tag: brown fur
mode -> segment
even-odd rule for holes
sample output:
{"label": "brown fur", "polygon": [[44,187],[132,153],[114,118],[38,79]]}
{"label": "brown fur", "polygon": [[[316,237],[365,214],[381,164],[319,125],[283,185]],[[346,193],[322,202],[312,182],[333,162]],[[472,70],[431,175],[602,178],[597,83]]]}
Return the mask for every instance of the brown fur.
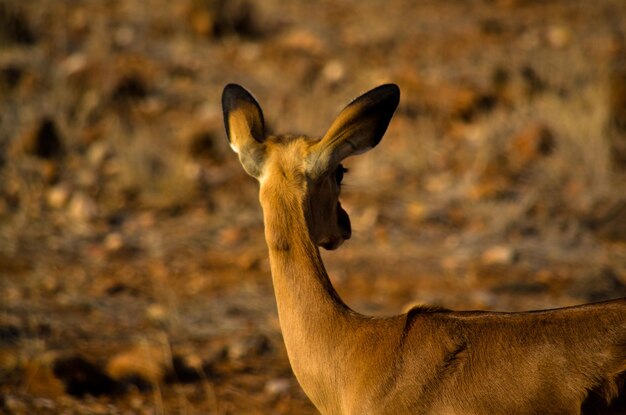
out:
{"label": "brown fur", "polygon": [[454,415],[609,414],[626,413],[626,299],[561,309],[520,313],[457,312],[436,308],[413,308],[406,314],[385,318],[372,318],[355,313],[343,303],[332,286],[321,259],[318,246],[334,249],[350,236],[349,223],[342,219],[337,171],[343,158],[368,150],[378,144],[397,105],[399,92],[394,85],[381,86],[358,98],[343,111],[322,139],[315,140],[304,137],[272,137],[258,139],[263,127],[262,113],[255,100],[242,87],[230,85],[225,88],[223,103],[229,139],[248,172],[259,180],[266,235],[281,327],[291,365],[300,385],[323,414],[431,414]]}

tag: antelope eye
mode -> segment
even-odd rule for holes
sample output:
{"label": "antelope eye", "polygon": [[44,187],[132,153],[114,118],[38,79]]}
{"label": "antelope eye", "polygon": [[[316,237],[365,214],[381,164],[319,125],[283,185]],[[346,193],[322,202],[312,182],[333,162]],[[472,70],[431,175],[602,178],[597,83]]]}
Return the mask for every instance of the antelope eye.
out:
{"label": "antelope eye", "polygon": [[336,184],[340,185],[343,179],[344,175],[348,170],[341,165],[340,164],[335,173]]}

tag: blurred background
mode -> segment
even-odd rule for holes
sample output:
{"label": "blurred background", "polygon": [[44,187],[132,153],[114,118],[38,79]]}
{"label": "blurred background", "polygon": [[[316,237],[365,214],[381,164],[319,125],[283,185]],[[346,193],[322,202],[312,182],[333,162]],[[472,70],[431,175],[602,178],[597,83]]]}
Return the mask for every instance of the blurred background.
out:
{"label": "blurred background", "polygon": [[374,151],[348,161],[342,203],[353,219],[354,238],[324,258],[339,295],[356,311],[379,315],[399,312],[415,304],[433,304],[455,309],[520,310],[556,307],[626,296],[626,3],[622,0],[413,0],[331,0],[282,2],[277,0],[110,0],[0,0],[0,413],[13,414],[315,414],[291,373],[278,326],[255,181],[246,175],[226,143],[219,100],[225,83],[238,82],[254,93],[264,110],[268,128],[275,133],[323,134],[336,114],[354,97],[384,82],[398,83],[402,100],[385,138]]}

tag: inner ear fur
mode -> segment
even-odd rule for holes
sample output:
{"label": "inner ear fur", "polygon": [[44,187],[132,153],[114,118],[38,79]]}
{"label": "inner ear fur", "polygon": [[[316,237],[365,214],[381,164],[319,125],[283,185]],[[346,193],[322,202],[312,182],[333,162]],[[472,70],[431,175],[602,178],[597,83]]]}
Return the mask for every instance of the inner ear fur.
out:
{"label": "inner ear fur", "polygon": [[265,130],[263,113],[259,104],[249,92],[239,85],[235,84],[227,84],[223,91],[222,98],[222,108],[226,133],[231,147],[238,155],[245,170],[254,177],[259,177],[264,153]]}
{"label": "inner ear fur", "polygon": [[399,103],[400,91],[396,84],[384,84],[358,97],[342,110],[318,144],[314,152],[317,156],[312,170],[320,176],[325,171],[336,166],[344,159],[350,156],[364,153],[377,145],[384,135],[391,119]]}

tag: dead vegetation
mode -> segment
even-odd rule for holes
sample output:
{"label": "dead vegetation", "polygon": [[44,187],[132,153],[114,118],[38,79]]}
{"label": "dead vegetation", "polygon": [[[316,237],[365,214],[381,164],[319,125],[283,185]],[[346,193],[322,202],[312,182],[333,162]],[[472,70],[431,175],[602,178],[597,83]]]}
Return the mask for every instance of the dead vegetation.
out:
{"label": "dead vegetation", "polygon": [[227,148],[218,97],[225,83],[238,82],[252,90],[267,111],[270,130],[318,135],[347,99],[385,81],[397,82],[403,92],[399,110],[380,149],[349,164],[344,205],[354,219],[355,237],[343,248],[326,256],[335,285],[351,306],[366,313],[388,313],[418,302],[462,308],[513,310],[553,307],[626,295],[626,175],[623,164],[625,81],[620,23],[626,20],[626,5],[621,1],[580,2],[554,1],[387,2],[359,1],[304,3],[241,1],[113,1],[19,2],[0,0],[0,409],[7,413],[314,413],[291,374],[278,329],[254,181],[247,178]]}

